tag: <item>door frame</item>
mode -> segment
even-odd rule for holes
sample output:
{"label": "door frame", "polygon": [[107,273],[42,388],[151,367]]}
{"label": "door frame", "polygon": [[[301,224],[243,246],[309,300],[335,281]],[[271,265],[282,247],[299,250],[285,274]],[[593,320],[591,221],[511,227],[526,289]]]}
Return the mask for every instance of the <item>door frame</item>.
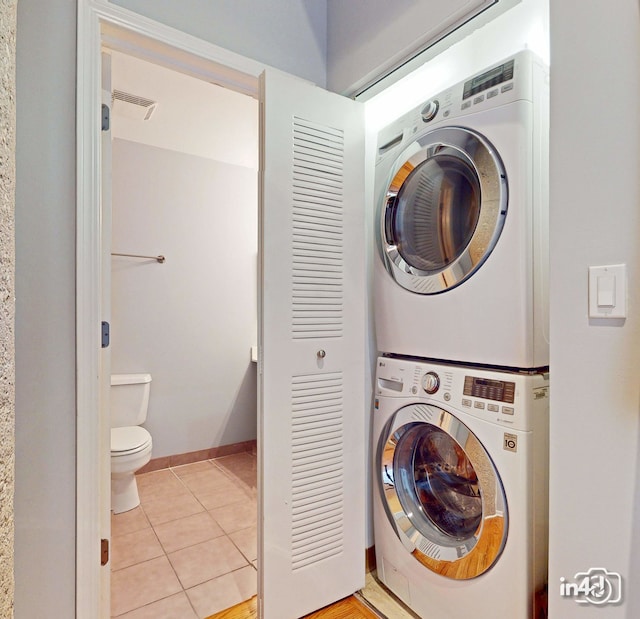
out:
{"label": "door frame", "polygon": [[101,391],[109,377],[101,375],[101,350],[100,325],[102,320],[101,301],[103,294],[103,284],[101,188],[102,184],[101,125],[101,50],[104,42],[110,48],[154,62],[175,70],[215,82],[242,93],[258,97],[259,89],[258,76],[266,69],[265,65],[112,4],[107,0],[78,0],[76,144],[76,379],[76,617],[100,617],[108,606],[109,593],[102,583],[103,569],[100,565],[101,515],[103,508],[100,491],[102,475],[107,474],[100,465],[102,399]]}

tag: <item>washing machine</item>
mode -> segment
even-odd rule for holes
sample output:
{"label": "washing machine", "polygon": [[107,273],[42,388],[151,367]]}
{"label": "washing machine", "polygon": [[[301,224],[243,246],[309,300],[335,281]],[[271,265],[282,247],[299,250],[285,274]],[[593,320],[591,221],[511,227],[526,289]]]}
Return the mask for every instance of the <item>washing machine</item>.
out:
{"label": "washing machine", "polygon": [[378,579],[423,619],[493,619],[498,616],[513,619],[532,619],[538,611],[535,604],[547,581],[548,473],[548,377],[544,373],[492,371],[478,367],[383,357],[378,360],[373,415],[374,531]]}
{"label": "washing machine", "polygon": [[536,368],[548,366],[548,71],[530,51],[522,51],[428,100],[381,131],[378,136],[375,179],[377,246],[374,274],[374,303],[378,352],[516,368]]}

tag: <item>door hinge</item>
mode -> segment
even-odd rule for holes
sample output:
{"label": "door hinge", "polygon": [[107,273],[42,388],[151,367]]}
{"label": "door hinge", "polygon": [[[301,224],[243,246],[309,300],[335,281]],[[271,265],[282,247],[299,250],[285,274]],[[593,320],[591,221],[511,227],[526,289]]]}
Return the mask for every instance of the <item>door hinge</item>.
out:
{"label": "door hinge", "polygon": [[102,348],[108,347],[110,343],[110,326],[108,322],[102,320],[101,327],[101,344]]}
{"label": "door hinge", "polygon": [[101,539],[101,566],[105,566],[109,561],[109,539]]}
{"label": "door hinge", "polygon": [[102,104],[102,112],[101,117],[102,131],[109,131],[110,127],[110,110],[107,104]]}

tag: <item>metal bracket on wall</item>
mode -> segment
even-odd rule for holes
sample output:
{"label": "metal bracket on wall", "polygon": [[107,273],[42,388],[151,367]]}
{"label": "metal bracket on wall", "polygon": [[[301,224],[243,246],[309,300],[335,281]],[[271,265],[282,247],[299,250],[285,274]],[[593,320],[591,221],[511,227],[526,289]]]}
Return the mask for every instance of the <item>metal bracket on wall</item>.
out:
{"label": "metal bracket on wall", "polygon": [[101,347],[104,348],[108,347],[110,343],[110,326],[108,322],[102,320],[101,327]]}
{"label": "metal bracket on wall", "polygon": [[110,110],[107,104],[102,104],[101,123],[101,127],[102,131],[109,131],[110,127]]}
{"label": "metal bracket on wall", "polygon": [[101,566],[105,566],[109,560],[109,539],[101,539]]}

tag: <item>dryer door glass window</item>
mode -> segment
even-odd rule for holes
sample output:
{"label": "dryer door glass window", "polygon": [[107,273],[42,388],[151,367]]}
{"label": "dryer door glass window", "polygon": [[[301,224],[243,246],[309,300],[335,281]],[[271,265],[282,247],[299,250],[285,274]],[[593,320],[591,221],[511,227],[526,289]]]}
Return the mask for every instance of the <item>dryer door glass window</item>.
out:
{"label": "dryer door glass window", "polygon": [[413,292],[421,294],[439,294],[460,285],[482,266],[497,243],[504,225],[508,201],[506,172],[495,148],[480,134],[462,127],[448,127],[434,130],[419,137],[402,152],[393,166],[383,203],[380,224],[381,249],[386,267],[398,284]]}
{"label": "dryer door glass window", "polygon": [[398,192],[394,224],[394,235],[398,251],[407,264],[427,273],[438,273],[454,262],[468,245],[477,226],[480,208],[480,185],[474,169],[461,158],[446,154],[439,154],[422,163],[413,170]]}

